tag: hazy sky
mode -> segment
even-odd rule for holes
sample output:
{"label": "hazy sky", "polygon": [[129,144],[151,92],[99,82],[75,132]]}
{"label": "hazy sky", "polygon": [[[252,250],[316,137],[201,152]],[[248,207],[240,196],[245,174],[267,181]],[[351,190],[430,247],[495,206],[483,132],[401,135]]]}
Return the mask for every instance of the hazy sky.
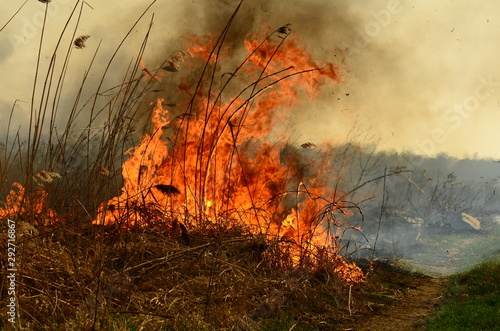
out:
{"label": "hazy sky", "polygon": [[[302,141],[318,143],[324,141],[342,142],[348,137],[371,140],[381,148],[412,151],[423,154],[447,153],[459,157],[466,155],[500,158],[500,131],[497,127],[500,122],[500,69],[497,57],[500,52],[500,3],[492,1],[441,0],[401,1],[385,0],[369,1],[335,0],[254,1],[246,0],[236,20],[236,30],[260,32],[268,26],[275,28],[288,23],[319,61],[331,61],[343,67],[344,83],[326,87],[316,102],[305,105],[293,113],[292,121],[284,124]],[[155,16],[150,43],[146,52],[146,59],[151,62],[164,60],[169,54],[182,49],[186,33],[214,33],[223,25],[238,2],[233,0],[158,0],[134,31],[117,58],[116,66],[126,66],[135,55],[153,12]],[[0,89],[0,127],[3,131],[15,99],[22,100],[15,109],[14,128],[27,119],[40,36],[40,29],[45,5],[38,1],[30,0],[0,34],[0,67],[2,74]],[[141,0],[116,0],[98,1],[88,0],[83,12],[77,35],[91,35],[84,50],[74,51],[65,93],[72,95],[72,86],[77,86],[98,44],[102,40],[96,67],[102,67],[125,34],[150,2]],[[47,37],[42,53],[42,68],[46,67],[58,35],[76,1],[52,0],[48,16]],[[11,0],[2,4],[0,26],[4,25],[25,0]]]}

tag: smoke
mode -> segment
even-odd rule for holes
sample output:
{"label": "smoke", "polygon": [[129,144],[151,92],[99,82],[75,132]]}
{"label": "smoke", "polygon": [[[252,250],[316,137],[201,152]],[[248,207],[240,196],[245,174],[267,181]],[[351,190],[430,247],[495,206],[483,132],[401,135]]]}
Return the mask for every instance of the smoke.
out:
{"label": "smoke", "polygon": [[[496,59],[498,52],[498,3],[478,4],[465,1],[418,1],[380,0],[360,3],[322,0],[268,1],[243,1],[226,41],[236,55],[243,39],[249,33],[258,34],[288,24],[318,61],[329,61],[341,66],[344,81],[340,84],[326,87],[319,99],[296,110],[282,126],[303,141],[344,141],[346,137],[369,136],[383,149],[408,150],[419,154],[432,155],[442,152],[461,157],[466,153],[486,157],[497,157],[495,142],[499,137],[495,124],[500,118],[499,106],[500,72]],[[145,56],[146,66],[155,67],[176,51],[184,50],[186,36],[212,34],[221,31],[239,2],[234,0],[180,1],[182,0],[157,1],[132,32],[116,57],[105,82],[106,88],[122,81],[127,67],[137,53],[153,14],[154,22]],[[73,52],[74,65],[66,79],[65,95],[71,95],[78,86],[96,48],[101,43],[97,59],[92,69],[91,79],[97,80],[121,40],[150,1],[107,1],[85,6],[77,34],[91,34],[86,49]],[[2,100],[11,106],[16,98],[29,102],[39,44],[41,16],[46,5],[30,1],[0,34],[3,46],[0,55],[0,66],[6,78],[2,83]],[[42,68],[46,68],[53,48],[74,4],[66,0],[53,0],[51,4],[42,57]],[[13,127],[21,125],[29,108],[25,105],[16,110]],[[18,5],[10,3],[6,5],[7,20],[14,13]],[[2,131],[6,124],[8,112],[3,107],[0,119]]]}
{"label": "smoke", "polygon": [[[498,155],[494,143],[499,136],[493,123],[499,120],[500,76],[495,59],[498,49],[494,15],[500,8],[495,3],[484,6],[462,1],[447,1],[437,4],[430,1],[415,3],[408,1],[382,0],[359,4],[345,1],[294,1],[285,3],[276,1],[260,1],[244,2],[233,26],[231,41],[235,50],[246,33],[259,33],[268,27],[275,28],[289,23],[297,36],[319,61],[331,61],[341,67],[344,79],[340,85],[327,87],[319,99],[295,110],[285,127],[303,140],[318,142],[344,141],[354,129],[354,136],[370,136],[380,149],[393,149],[431,156],[443,152],[456,157],[471,156],[493,157]],[[204,10],[206,20],[203,29],[214,31],[231,14],[236,2],[208,1]]]}
{"label": "smoke", "polygon": [[[497,67],[494,61],[497,45],[491,41],[496,38],[492,23],[491,13],[498,12],[497,5],[486,8],[462,1],[456,2],[445,1],[438,4],[426,2],[413,3],[406,1],[377,1],[371,3],[370,8],[352,8],[361,17],[355,29],[363,47],[356,48],[346,57],[346,65],[350,71],[343,88],[350,96],[340,95],[343,110],[339,113],[337,104],[335,118],[328,122],[344,123],[342,119],[355,118],[360,131],[370,131],[380,142],[380,148],[393,148],[399,151],[407,150],[420,154],[433,155],[442,151],[458,157],[477,152],[481,156],[497,155],[491,141],[497,136],[487,119],[498,120],[498,88],[495,77]],[[483,97],[476,96],[478,89],[482,88],[484,80],[492,82],[481,91]],[[457,110],[457,105],[467,109],[461,113]],[[473,18],[466,13],[475,12]],[[476,52],[478,47],[482,49],[481,53]],[[351,44],[357,45],[354,39]]]}
{"label": "smoke", "polygon": [[[336,63],[343,68],[344,82],[337,86],[328,87],[319,100],[296,110],[288,127],[304,139],[316,142],[338,140],[343,141],[355,126],[359,135],[373,136],[374,142],[379,142],[381,149],[407,150],[418,154],[431,155],[444,152],[461,158],[465,154],[491,157],[497,154],[493,145],[498,135],[493,123],[498,119],[499,81],[495,56],[498,52],[492,12],[498,12],[498,5],[479,6],[469,2],[414,3],[407,1],[373,1],[361,4],[339,1],[295,1],[286,4],[274,2],[252,3],[237,20],[248,30],[257,31],[266,26],[278,26],[288,23],[316,58]],[[470,17],[469,12],[477,13]]]}

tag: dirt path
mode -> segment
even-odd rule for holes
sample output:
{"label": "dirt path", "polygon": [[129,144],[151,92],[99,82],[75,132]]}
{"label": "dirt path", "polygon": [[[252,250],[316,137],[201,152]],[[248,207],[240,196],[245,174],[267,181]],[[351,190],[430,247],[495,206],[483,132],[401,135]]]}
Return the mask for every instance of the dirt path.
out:
{"label": "dirt path", "polygon": [[377,307],[370,315],[360,316],[355,316],[353,320],[353,324],[341,329],[344,330],[375,330],[379,331],[384,330],[389,330],[393,331],[402,330],[425,330],[425,322],[432,313],[439,301],[445,288],[445,278],[423,278],[422,280],[403,293],[392,303],[382,306]]}

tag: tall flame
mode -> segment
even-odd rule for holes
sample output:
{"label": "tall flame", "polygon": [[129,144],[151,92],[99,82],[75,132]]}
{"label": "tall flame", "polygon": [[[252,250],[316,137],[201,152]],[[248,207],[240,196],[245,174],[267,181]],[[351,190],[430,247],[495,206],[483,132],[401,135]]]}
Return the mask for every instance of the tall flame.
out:
{"label": "tall flame", "polygon": [[[361,281],[362,277],[360,270],[342,260],[338,254],[339,249],[336,239],[338,222],[334,215],[337,210],[345,211],[345,206],[327,199],[329,188],[319,180],[324,174],[318,170],[313,179],[309,177],[296,152],[286,151],[287,141],[270,142],[270,136],[277,120],[285,118],[285,110],[296,105],[305,97],[314,98],[327,79],[336,82],[340,80],[337,67],[327,62],[321,70],[296,39],[288,41],[289,31],[279,28],[277,42],[268,37],[263,43],[257,39],[248,39],[244,44],[249,55],[233,73],[221,75],[220,92],[214,92],[214,75],[220,74],[219,57],[229,52],[214,52],[215,47],[197,44],[189,49],[192,56],[205,61],[208,69],[198,85],[190,88],[196,92],[187,104],[185,113],[175,117],[163,107],[163,99],[158,99],[154,107],[152,119],[154,126],[152,132],[143,136],[138,146],[126,152],[131,156],[123,165],[122,174],[124,183],[121,194],[101,206],[95,222],[105,224],[121,224],[127,226],[141,226],[159,221],[180,222],[190,229],[202,228],[204,224],[236,223],[244,226],[253,233],[264,236],[269,242],[274,241],[291,255],[294,265],[314,264],[317,259],[325,256],[346,274],[344,278],[351,282]],[[223,100],[230,91],[237,91],[231,99]],[[187,90],[187,83],[183,82],[179,90]],[[242,78],[251,79],[241,87]]]}

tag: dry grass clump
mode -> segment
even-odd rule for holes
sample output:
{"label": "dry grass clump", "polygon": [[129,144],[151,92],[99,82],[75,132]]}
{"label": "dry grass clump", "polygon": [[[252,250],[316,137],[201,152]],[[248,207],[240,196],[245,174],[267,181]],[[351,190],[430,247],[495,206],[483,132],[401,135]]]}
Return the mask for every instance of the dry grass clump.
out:
{"label": "dry grass clump", "polygon": [[[18,273],[17,286],[20,320],[23,327],[41,330],[65,329],[150,330],[203,330],[226,329],[253,330],[275,325],[302,324],[310,326],[332,325],[347,312],[349,287],[327,265],[321,270],[290,269],[276,268],[273,254],[267,254],[271,248],[260,238],[250,235],[241,228],[218,229],[218,235],[207,236],[200,232],[189,234],[193,238],[187,246],[181,235],[166,231],[159,225],[144,228],[118,231],[112,227],[93,226],[83,229],[70,225],[51,228],[30,226],[28,222],[18,221]],[[1,240],[2,249],[6,249],[6,240]],[[3,222],[1,233],[7,233]],[[6,270],[3,259],[0,270]],[[358,307],[357,299],[350,306]]]}
{"label": "dry grass clump", "polygon": [[81,49],[86,47],[85,43],[90,36],[88,35],[82,35],[74,40],[74,44],[77,49]]}

